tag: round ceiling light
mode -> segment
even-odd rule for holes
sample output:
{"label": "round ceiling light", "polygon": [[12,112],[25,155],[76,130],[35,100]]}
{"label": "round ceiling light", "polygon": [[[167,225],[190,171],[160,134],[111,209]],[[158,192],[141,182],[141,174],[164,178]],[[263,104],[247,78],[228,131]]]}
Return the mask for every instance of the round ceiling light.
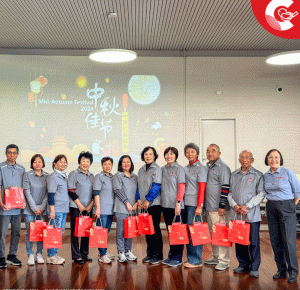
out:
{"label": "round ceiling light", "polygon": [[106,63],[117,63],[128,62],[133,60],[136,59],[137,55],[134,51],[119,49],[103,49],[92,52],[89,57],[89,58],[94,61]]}
{"label": "round ceiling light", "polygon": [[268,64],[279,65],[289,65],[300,64],[300,50],[296,50],[298,51],[291,51],[275,54],[268,57],[266,61]]}

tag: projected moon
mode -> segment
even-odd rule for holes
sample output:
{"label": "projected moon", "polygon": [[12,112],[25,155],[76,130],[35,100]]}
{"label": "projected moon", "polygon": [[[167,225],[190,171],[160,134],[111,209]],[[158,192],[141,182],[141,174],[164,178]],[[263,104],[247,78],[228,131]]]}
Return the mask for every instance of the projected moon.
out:
{"label": "projected moon", "polygon": [[131,77],[131,78],[128,85],[128,91],[130,96],[133,101],[141,105],[147,105],[152,103],[159,97],[160,91],[160,85],[159,81],[157,77],[152,75],[135,75]]}

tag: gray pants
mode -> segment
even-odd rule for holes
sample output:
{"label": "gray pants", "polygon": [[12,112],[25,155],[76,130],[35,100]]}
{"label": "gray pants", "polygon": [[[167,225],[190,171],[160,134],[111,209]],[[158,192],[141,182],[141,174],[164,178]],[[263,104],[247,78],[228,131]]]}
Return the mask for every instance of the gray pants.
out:
{"label": "gray pants", "polygon": [[19,241],[20,237],[21,221],[21,214],[19,215],[1,215],[0,218],[0,258],[5,258],[5,242],[8,229],[9,223],[11,223],[11,235],[10,246],[9,255],[16,255],[18,248]]}
{"label": "gray pants", "polygon": [[132,247],[132,238],[128,239],[124,238],[124,221],[127,217],[128,216],[127,214],[119,213],[115,213],[116,223],[116,240],[117,248],[118,252],[130,251]]}

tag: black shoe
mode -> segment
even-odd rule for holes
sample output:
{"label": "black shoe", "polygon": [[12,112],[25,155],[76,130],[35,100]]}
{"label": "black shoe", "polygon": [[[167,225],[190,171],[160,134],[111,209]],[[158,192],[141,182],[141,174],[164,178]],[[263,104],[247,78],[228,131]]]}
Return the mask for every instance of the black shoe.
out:
{"label": "black shoe", "polygon": [[6,258],[0,258],[0,268],[6,268],[7,266],[5,259]]}
{"label": "black shoe", "polygon": [[234,273],[238,273],[238,274],[242,273],[246,273],[249,272],[248,268],[244,268],[239,266],[240,267],[238,267],[234,269],[233,270]]}
{"label": "black shoe", "polygon": [[145,263],[149,263],[152,258],[151,257],[147,255],[145,258],[143,258],[142,262]]}
{"label": "black shoe", "polygon": [[80,264],[84,264],[85,262],[85,260],[83,259],[74,259],[74,263]]}
{"label": "black shoe", "polygon": [[22,262],[21,261],[17,259],[16,255],[8,255],[7,258],[7,264],[9,264],[17,266],[22,266]]}
{"label": "black shoe", "polygon": [[297,281],[297,276],[289,276],[288,281],[288,283],[296,283]]}
{"label": "black shoe", "polygon": [[162,259],[157,258],[153,258],[148,262],[153,265],[160,264],[162,261]]}
{"label": "black shoe", "polygon": [[274,276],[273,274],[273,279],[277,279],[286,278],[287,275],[286,272],[277,272]]}
{"label": "black shoe", "polygon": [[92,262],[92,259],[87,256],[86,256],[82,258],[85,262]]}

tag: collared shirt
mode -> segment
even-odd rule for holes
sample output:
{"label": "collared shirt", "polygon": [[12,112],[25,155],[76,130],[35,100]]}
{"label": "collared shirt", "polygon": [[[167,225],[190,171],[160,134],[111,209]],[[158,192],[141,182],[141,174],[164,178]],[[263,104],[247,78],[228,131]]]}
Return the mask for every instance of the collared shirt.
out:
{"label": "collared shirt", "polygon": [[111,174],[110,173],[108,177],[104,172],[100,172],[102,173],[97,174],[93,180],[93,190],[98,191],[100,191],[99,195],[100,199],[100,206],[101,214],[110,215],[114,214],[113,213],[114,201],[114,196],[112,184],[113,175]]}
{"label": "collared shirt", "polygon": [[[23,176],[25,171],[24,167],[16,163],[14,165],[10,165],[8,161],[7,161],[0,163],[0,181],[1,191],[2,201],[4,204],[4,190],[14,186],[22,187],[23,180]],[[21,209],[12,209],[5,211],[0,207],[0,215],[17,215],[21,214]]]}
{"label": "collared shirt", "polygon": [[[91,172],[86,173],[82,172],[80,168],[77,168],[77,169],[71,172],[70,173],[68,177],[68,189],[75,189],[76,194],[77,194],[80,201],[83,206],[86,207],[91,203],[92,197],[92,184],[94,176]],[[70,198],[70,207],[74,208],[78,208],[74,201]]]}
{"label": "collared shirt", "polygon": [[[147,170],[146,165],[143,166],[139,169],[138,174],[138,185],[140,197],[141,201],[144,203],[146,199],[145,197],[149,192],[151,188],[153,183],[161,184],[162,176],[162,171],[160,167],[154,161]],[[159,191],[157,198],[156,198],[149,204],[149,208],[150,207],[154,205],[160,205],[161,203],[161,195]]]}
{"label": "collared shirt", "polygon": [[[207,166],[208,172],[206,189],[205,198],[205,209],[208,211],[217,212],[219,207],[221,193],[221,189],[222,185],[229,185],[230,183],[230,178],[231,172],[229,167],[219,158],[215,163],[211,165],[207,161]],[[229,210],[229,206],[227,205],[225,210]]]}
{"label": "collared shirt", "polygon": [[[266,194],[263,187],[263,174],[259,171],[251,167],[246,173],[242,173],[241,168],[232,173],[230,181],[230,191],[228,197],[228,201],[231,208],[231,219],[234,219],[235,214],[234,207],[236,205],[242,206],[245,205],[249,209],[246,217],[246,221],[251,223],[261,221],[260,204],[264,198]],[[239,215],[237,218],[241,218]]]}
{"label": "collared shirt", "polygon": [[68,213],[69,211],[69,199],[67,183],[67,179],[56,171],[55,171],[49,175],[47,179],[47,189],[48,193],[54,193],[55,208],[55,212]]}
{"label": "collared shirt", "polygon": [[47,192],[47,185],[46,180],[49,174],[43,171],[42,172],[41,176],[38,176],[34,170],[29,171],[24,174],[23,184],[24,194],[26,198],[26,207],[23,213],[29,215],[35,215],[34,211],[37,211],[39,207],[43,210],[43,215],[45,215],[47,206],[48,199]]}
{"label": "collared shirt", "polygon": [[198,161],[190,165],[189,163],[184,169],[185,170],[186,188],[184,198],[184,204],[187,206],[197,206],[198,195],[199,187],[198,182],[204,182],[204,184],[207,180],[207,168],[200,163],[200,161]]}
{"label": "collared shirt", "polygon": [[290,200],[296,198],[300,198],[300,187],[299,182],[295,173],[290,170],[280,166],[277,171],[272,174],[270,170],[264,174],[264,187],[267,194],[267,199],[270,200],[277,201]]}
{"label": "collared shirt", "polygon": [[[113,190],[118,190],[122,189],[126,195],[128,199],[130,204],[133,206],[135,203],[135,198],[137,187],[137,175],[133,173],[131,173],[130,177],[127,177],[124,172],[117,172],[113,177]],[[122,203],[116,195],[115,198],[114,212],[127,214],[128,212],[127,208],[124,204],[123,201]]]}
{"label": "collared shirt", "polygon": [[[171,165],[170,166],[166,165],[162,167],[162,172],[161,195],[161,206],[165,208],[174,208],[175,210],[178,191],[178,184],[186,182],[185,177],[185,172],[183,167],[176,162]],[[182,200],[181,205],[182,210],[184,207],[184,203]]]}

